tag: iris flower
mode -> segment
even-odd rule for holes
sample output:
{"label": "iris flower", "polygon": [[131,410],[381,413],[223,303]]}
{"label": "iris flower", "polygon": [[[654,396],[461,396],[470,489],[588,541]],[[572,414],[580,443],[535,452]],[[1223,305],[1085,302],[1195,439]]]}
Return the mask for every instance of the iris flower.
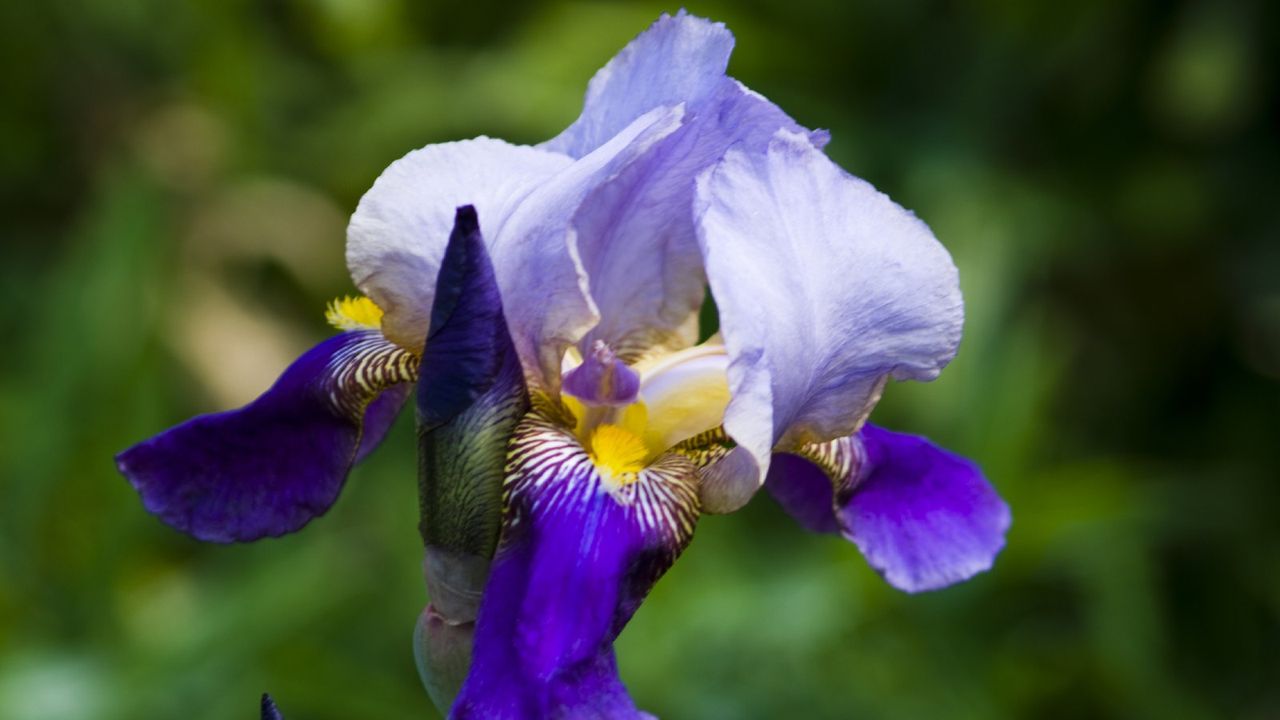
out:
{"label": "iris flower", "polygon": [[[327,315],[342,332],[305,353],[259,399],[239,410],[198,417],[120,453],[118,464],[152,514],[199,539],[244,542],[295,531],[332,506],[351,467],[375,447],[410,393],[416,393],[424,567],[431,603],[420,618],[415,646],[431,696],[455,718],[642,718],[618,677],[612,642],[692,537],[700,514],[737,510],[763,486],[808,529],[844,535],[892,586],[910,592],[937,589],[988,569],[1004,543],[1010,513],[975,464],[919,438],[866,423],[889,380],[932,380],[955,355],[961,337],[963,308],[956,267],[925,224],[867,183],[842,171],[821,151],[829,136],[802,128],[772,103],[725,74],[734,39],[724,26],[682,13],[661,18],[613,58],[590,82],[581,117],[554,139],[533,148],[484,138],[426,146],[391,164],[359,203],[348,228],[347,262],[362,297],[334,302]],[[708,289],[719,312],[720,333],[697,345],[697,322]]]}

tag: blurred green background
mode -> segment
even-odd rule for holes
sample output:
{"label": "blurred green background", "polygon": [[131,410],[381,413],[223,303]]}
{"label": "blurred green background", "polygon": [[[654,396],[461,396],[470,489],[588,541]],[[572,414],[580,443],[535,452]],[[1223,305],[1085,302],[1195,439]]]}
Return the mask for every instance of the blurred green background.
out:
{"label": "blurred green background", "polygon": [[[764,496],[734,516],[705,518],[692,545],[619,640],[623,674],[640,705],[666,718],[1239,718],[1280,719],[1280,111],[1274,2],[785,2],[690,2],[690,11],[727,22],[739,40],[730,71],[809,126],[832,129],[831,155],[928,221],[960,265],[969,318],[960,356],[937,383],[891,386],[875,420],[921,433],[979,460],[1015,510],[1008,546],[991,573],[947,591],[912,597],[887,588],[844,541],[802,533]],[[525,143],[549,138],[576,116],[588,77],[668,6],[654,3],[412,3],[407,0],[126,0],[90,3],[51,0],[0,4],[0,174],[4,203],[0,377],[0,719],[255,718],[258,693],[273,691],[290,720],[436,717],[415,676],[409,634],[424,600],[419,567],[412,423],[404,416],[384,448],[356,471],[336,509],[298,535],[250,546],[219,547],[192,542],[148,516],[111,461],[114,452],[190,415],[238,405],[264,389],[293,356],[325,335],[323,303],[351,289],[342,261],[346,217],[383,167],[416,146],[485,133]]]}

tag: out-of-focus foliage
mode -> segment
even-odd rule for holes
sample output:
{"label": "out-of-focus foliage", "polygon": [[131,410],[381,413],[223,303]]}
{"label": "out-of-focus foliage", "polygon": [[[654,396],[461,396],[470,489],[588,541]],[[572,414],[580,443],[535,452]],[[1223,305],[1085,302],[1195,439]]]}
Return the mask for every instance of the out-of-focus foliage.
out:
{"label": "out-of-focus foliage", "polygon": [[[620,640],[623,674],[641,705],[669,718],[1280,718],[1280,155],[1275,2],[777,2],[691,2],[689,10],[727,22],[739,39],[731,71],[809,125],[832,129],[831,155],[927,219],[960,265],[969,318],[961,355],[935,384],[890,386],[876,421],[921,433],[979,460],[1015,510],[1008,547],[991,573],[946,592],[907,597],[883,585],[845,542],[803,534],[764,496],[737,515],[711,518]],[[300,534],[250,546],[202,546],[160,525],[113,470],[112,453],[177,421],[253,398],[295,354],[323,336],[322,303],[351,289],[341,262],[345,219],[382,167],[412,147],[484,133],[530,143],[550,137],[576,115],[590,73],[666,7],[653,3],[417,3],[406,0],[136,0],[89,2],[0,3],[0,179],[4,201],[0,294],[0,718],[23,720],[253,717],[259,692],[270,689],[291,720],[435,717],[411,665],[410,632],[422,603],[411,424],[405,416],[383,449],[357,471],[336,509]]]}

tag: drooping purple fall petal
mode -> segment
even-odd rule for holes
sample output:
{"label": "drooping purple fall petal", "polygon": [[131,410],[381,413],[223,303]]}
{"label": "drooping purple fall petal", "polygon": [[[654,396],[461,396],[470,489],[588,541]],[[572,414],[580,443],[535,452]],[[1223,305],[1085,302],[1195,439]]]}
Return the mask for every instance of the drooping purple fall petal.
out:
{"label": "drooping purple fall petal", "polygon": [[869,425],[860,432],[866,455],[866,470],[848,498],[840,498],[839,520],[844,534],[857,545],[870,564],[895,587],[910,592],[937,589],[967,579],[989,568],[1004,544],[1011,517],[1009,509],[972,461],[940,448],[921,437],[897,433]]}
{"label": "drooping purple fall petal", "polygon": [[327,510],[337,497],[355,460],[369,453],[386,432],[416,379],[417,358],[372,330],[347,332],[322,342],[296,360],[267,392],[242,409],[196,417],[119,453],[117,466],[140,494],[145,507],[168,524],[199,539],[217,542],[247,541],[293,532]]}
{"label": "drooping purple fall petal", "polygon": [[936,446],[923,437],[893,432],[867,423],[850,441],[856,444],[860,458],[847,477],[833,479],[814,462],[793,454],[778,454],[770,468],[767,487],[776,500],[806,528],[820,532],[839,532],[857,545],[869,563],[892,585],[907,592],[933,590],[962,581],[990,568],[1001,548],[1011,520],[1009,509],[972,461]]}
{"label": "drooping purple fall petal", "polygon": [[556,425],[532,415],[522,423],[513,440],[507,485],[508,501],[502,542],[495,558],[478,619],[471,672],[451,713],[452,718],[642,718],[618,679],[611,645],[649,590],[691,538],[698,511],[693,465],[683,457],[668,454],[626,481],[607,482],[574,437]]}
{"label": "drooping purple fall petal", "polygon": [[771,496],[799,523],[809,531],[821,533],[835,533],[841,530],[835,513],[833,480],[809,460],[791,453],[776,453],[772,458],[765,485]]}

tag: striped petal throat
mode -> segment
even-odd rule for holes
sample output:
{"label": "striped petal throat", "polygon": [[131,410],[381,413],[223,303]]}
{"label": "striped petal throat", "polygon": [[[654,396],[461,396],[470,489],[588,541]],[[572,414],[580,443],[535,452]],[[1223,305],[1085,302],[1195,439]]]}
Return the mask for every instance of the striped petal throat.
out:
{"label": "striped petal throat", "polygon": [[[617,676],[612,644],[651,588],[690,542],[699,514],[699,468],[714,457],[703,448],[724,443],[717,429],[728,396],[721,349],[701,346],[649,362],[598,373],[588,368],[577,377],[594,377],[612,387],[574,388],[582,394],[535,398],[532,409],[518,424],[510,442],[503,489],[504,527],[479,613],[471,671],[453,708],[453,717],[543,717],[597,712],[609,717],[645,717],[636,709]],[[616,404],[619,374],[635,373],[639,384],[630,403]],[[592,355],[612,363],[612,353],[598,352]]]}

